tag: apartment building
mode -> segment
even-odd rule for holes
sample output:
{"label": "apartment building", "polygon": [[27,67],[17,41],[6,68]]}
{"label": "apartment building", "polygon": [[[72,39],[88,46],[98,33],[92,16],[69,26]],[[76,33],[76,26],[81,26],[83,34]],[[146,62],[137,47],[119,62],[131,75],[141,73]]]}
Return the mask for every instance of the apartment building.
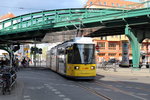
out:
{"label": "apartment building", "polygon": [[8,13],[2,16],[0,16],[0,21],[1,21],[11,18],[15,17],[16,16],[12,13]]}
{"label": "apartment building", "polygon": [[85,8],[104,8],[119,9],[133,9],[142,7],[144,5],[141,5],[141,4],[137,2],[133,2],[128,0],[88,0],[85,6]]}
{"label": "apartment building", "polygon": [[[96,50],[96,58],[98,62],[100,62],[104,60],[107,61],[112,58],[116,58],[116,59],[121,61],[122,59],[122,45],[124,41],[128,41],[127,42],[129,46],[129,52],[128,56],[129,54],[129,59],[132,59],[132,51],[130,43],[128,39],[129,38],[124,35],[116,35],[118,36],[113,36],[101,37],[95,38],[92,40],[96,43],[95,44],[99,46],[99,50]],[[85,8],[98,8],[115,9],[134,9],[143,7],[145,5],[135,2],[133,2],[125,0],[88,0],[85,6]],[[149,60],[150,47],[149,40],[145,40],[141,45],[141,53],[146,54],[146,58],[149,62],[148,58]]]}

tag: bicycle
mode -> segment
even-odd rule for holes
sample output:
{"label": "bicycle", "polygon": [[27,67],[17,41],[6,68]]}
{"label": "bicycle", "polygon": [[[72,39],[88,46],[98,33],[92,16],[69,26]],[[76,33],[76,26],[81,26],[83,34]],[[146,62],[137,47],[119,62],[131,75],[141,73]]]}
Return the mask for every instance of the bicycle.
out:
{"label": "bicycle", "polygon": [[1,81],[2,79],[1,83],[2,89],[2,94],[5,95],[7,91],[10,95],[11,90],[10,92],[10,88],[11,84],[10,85],[11,81],[10,78],[11,78],[10,74],[6,73],[8,74],[2,74]]}

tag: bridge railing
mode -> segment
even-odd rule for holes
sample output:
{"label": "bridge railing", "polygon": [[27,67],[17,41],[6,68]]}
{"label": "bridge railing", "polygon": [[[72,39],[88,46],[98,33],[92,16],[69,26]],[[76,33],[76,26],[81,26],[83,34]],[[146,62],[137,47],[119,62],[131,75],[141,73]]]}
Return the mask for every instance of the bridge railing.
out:
{"label": "bridge railing", "polygon": [[4,21],[0,22],[0,31],[4,33],[8,31],[12,31],[13,30],[17,31],[22,30],[25,28],[31,29],[43,27],[42,25],[51,24],[47,26],[53,26],[53,24],[61,22],[76,21],[80,21],[80,19],[89,17],[93,17],[97,15],[102,15],[100,16],[107,14],[114,13],[119,11],[121,10],[115,10],[101,9],[97,9],[80,8],[76,9],[67,9],[53,10],[38,12],[27,14],[15,17]]}
{"label": "bridge railing", "polygon": [[0,35],[10,34],[13,33],[26,32],[31,31],[44,29],[51,28],[63,27],[67,28],[68,26],[72,26],[76,27],[79,25],[90,23],[94,23],[97,22],[102,23],[107,21],[124,20],[125,18],[142,16],[146,14],[148,18],[150,18],[149,16],[150,12],[150,8],[148,6],[147,8],[137,9],[128,10],[114,9],[105,9],[87,8],[68,9],[65,9],[53,10],[38,12],[32,13],[19,16],[13,18],[0,22]]}

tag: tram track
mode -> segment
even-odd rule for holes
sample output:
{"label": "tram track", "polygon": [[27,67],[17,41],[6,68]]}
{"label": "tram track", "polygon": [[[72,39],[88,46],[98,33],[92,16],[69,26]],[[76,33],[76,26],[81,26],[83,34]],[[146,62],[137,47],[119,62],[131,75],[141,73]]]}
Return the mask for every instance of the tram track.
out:
{"label": "tram track", "polygon": [[[140,86],[135,86],[135,83],[134,85],[130,84],[131,85],[127,84],[126,84],[122,81],[113,81],[113,82],[121,84],[126,86],[133,87],[133,88],[141,90],[146,92],[150,92],[150,90],[142,87],[141,86],[139,87]],[[102,78],[102,76],[97,76],[99,80],[99,78]]]}
{"label": "tram track", "polygon": [[97,84],[99,86],[100,86],[113,90],[121,93],[127,95],[134,97],[141,100],[146,100],[146,99],[139,96],[133,94],[133,93],[126,91],[123,90],[109,85],[108,84],[104,84],[104,83],[98,81],[94,81],[96,85]]}
{"label": "tram track", "polygon": [[145,91],[146,92],[150,92],[150,90],[146,89],[147,88],[138,87],[134,85],[129,84],[131,85],[129,85],[119,81],[116,81],[116,83],[118,83],[128,86],[141,90]]}
{"label": "tram track", "polygon": [[[96,81],[88,82],[88,84],[91,83],[91,84],[94,83],[95,85],[93,86],[99,87],[97,88],[102,87],[105,89],[109,89],[110,90],[115,91],[124,95],[130,96],[135,98],[139,100],[147,100],[147,99],[137,95],[132,92],[128,91],[115,87],[108,84],[106,84],[102,82],[95,80]],[[99,97],[103,99],[104,100],[114,100],[114,96],[112,99],[111,95],[103,93],[99,91],[94,88],[92,88],[90,84],[88,87],[86,83],[85,85],[84,82],[79,83],[81,82],[77,82],[77,85],[82,88],[93,94],[94,94]]]}
{"label": "tram track", "polygon": [[104,100],[113,100],[111,98],[93,89],[83,85],[79,83],[77,83],[77,87],[78,86],[82,88],[95,95],[99,97]]}

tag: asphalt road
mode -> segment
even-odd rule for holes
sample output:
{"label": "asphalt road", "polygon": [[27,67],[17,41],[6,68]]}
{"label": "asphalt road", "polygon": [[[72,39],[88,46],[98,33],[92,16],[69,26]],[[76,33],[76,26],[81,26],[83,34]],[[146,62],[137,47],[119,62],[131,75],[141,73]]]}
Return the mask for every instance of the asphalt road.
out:
{"label": "asphalt road", "polygon": [[[106,80],[108,76],[97,75],[96,79],[94,80],[73,80],[67,79],[52,71],[47,69],[37,69],[27,68],[29,69],[24,69],[20,70],[17,74],[18,75],[16,84],[15,85],[12,89],[12,91],[10,95],[9,94],[3,95],[0,92],[0,100],[149,100],[150,96],[150,84],[146,83],[139,82],[135,82],[134,79],[129,81],[123,81],[124,79],[118,76],[117,77],[113,76],[109,77],[109,80]],[[115,80],[119,78],[121,80],[117,81],[119,80]]]}

